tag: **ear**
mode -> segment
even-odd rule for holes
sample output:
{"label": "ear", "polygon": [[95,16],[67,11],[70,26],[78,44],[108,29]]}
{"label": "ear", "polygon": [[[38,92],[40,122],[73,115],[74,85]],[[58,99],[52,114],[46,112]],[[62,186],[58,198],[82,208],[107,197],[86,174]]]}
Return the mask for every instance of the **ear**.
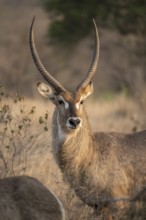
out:
{"label": "ear", "polygon": [[92,95],[93,89],[93,83],[91,82],[84,88],[83,88],[81,92],[82,94],[83,99],[86,99],[91,93]]}
{"label": "ear", "polygon": [[54,93],[54,92],[51,88],[51,87],[43,83],[39,82],[38,84],[37,82],[37,87],[39,92],[42,96],[47,97],[55,104],[55,100],[56,96]]}

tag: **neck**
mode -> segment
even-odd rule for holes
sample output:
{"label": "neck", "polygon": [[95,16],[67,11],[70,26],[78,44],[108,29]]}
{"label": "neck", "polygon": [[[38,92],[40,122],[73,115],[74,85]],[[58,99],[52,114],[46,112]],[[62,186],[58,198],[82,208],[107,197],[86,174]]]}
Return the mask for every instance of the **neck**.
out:
{"label": "neck", "polygon": [[67,169],[67,167],[73,168],[71,169],[74,170],[78,170],[83,167],[83,166],[88,165],[88,161],[90,157],[90,154],[92,154],[92,135],[90,127],[85,111],[83,113],[82,122],[82,126],[76,130],[71,131],[69,132],[65,132],[62,127],[59,123],[59,113],[57,109],[56,109],[54,113],[53,122],[53,145],[55,152],[55,156],[59,164],[63,169]]}

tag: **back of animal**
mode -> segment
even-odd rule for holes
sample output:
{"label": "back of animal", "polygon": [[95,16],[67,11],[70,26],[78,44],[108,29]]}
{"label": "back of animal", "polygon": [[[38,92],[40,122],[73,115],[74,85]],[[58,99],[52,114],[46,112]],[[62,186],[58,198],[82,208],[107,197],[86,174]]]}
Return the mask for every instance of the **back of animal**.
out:
{"label": "back of animal", "polygon": [[63,207],[61,203],[51,191],[46,188],[43,184],[36,179],[31,177],[25,176],[21,176],[17,177],[11,177],[3,179],[0,180],[0,220],[65,220]]}

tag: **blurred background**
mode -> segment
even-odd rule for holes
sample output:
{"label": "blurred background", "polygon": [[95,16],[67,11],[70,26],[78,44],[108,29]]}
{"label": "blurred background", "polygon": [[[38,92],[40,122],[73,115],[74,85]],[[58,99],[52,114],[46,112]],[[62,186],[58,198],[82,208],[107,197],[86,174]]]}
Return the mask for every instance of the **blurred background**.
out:
{"label": "blurred background", "polygon": [[36,91],[36,84],[38,80],[42,80],[32,60],[30,53],[28,40],[30,24],[34,15],[36,17],[34,29],[35,35],[35,40],[39,54],[43,63],[51,74],[65,86],[70,89],[74,89],[85,73],[87,72],[91,62],[94,48],[94,39],[92,18],[94,17],[98,27],[100,39],[100,59],[97,71],[94,80],[94,96],[109,96],[112,94],[124,92],[129,95],[140,98],[145,91],[146,85],[146,74],[145,70],[146,64],[145,60],[146,56],[146,1],[142,0],[138,1],[134,0],[120,0],[116,1],[110,0],[92,0],[88,1],[84,0],[80,1],[70,0],[67,1],[59,0],[0,0],[0,84],[4,85],[12,94],[19,93],[24,96],[35,97]]}

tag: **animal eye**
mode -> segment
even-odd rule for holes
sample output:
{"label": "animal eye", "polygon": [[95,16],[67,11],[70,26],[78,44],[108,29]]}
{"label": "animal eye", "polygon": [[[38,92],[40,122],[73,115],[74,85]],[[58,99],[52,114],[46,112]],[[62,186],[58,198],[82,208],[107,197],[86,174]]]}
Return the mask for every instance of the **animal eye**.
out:
{"label": "animal eye", "polygon": [[59,99],[61,100],[58,100],[58,104],[60,105],[64,104],[63,100]]}
{"label": "animal eye", "polygon": [[84,102],[84,100],[82,100],[81,99],[80,104],[83,104]]}
{"label": "animal eye", "polygon": [[52,99],[50,100],[55,101],[55,98],[53,97],[50,98]]}

